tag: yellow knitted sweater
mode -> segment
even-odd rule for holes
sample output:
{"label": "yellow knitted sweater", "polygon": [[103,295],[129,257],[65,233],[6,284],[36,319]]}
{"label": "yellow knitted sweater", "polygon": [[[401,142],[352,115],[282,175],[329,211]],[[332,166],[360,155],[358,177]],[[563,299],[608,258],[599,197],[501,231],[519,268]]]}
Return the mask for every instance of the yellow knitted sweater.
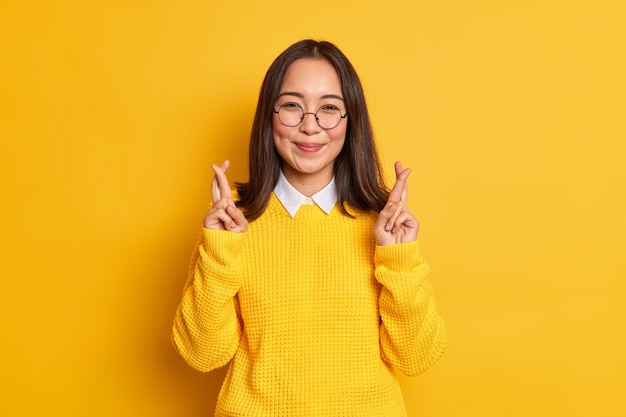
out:
{"label": "yellow knitted sweater", "polygon": [[360,214],[353,209],[356,219],[343,215],[336,205],[328,216],[315,205],[303,205],[292,219],[273,193],[264,214],[250,224],[247,232],[241,233],[203,229],[192,260],[182,299],[174,320],[172,339],[177,350],[190,366],[206,372],[231,362],[217,404],[215,416],[280,416],[291,417],[308,416],[393,417],[406,415],[401,392],[393,368],[408,375],[416,375],[430,367],[442,354],[445,342],[444,326],[436,311],[426,265],[420,255],[417,242],[385,246],[376,246],[372,230],[377,214]]}

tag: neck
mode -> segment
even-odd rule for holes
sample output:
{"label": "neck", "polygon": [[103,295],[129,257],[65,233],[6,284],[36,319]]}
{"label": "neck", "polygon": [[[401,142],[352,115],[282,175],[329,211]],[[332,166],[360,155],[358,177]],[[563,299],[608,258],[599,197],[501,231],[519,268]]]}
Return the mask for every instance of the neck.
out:
{"label": "neck", "polygon": [[333,172],[320,172],[312,174],[301,173],[292,169],[283,167],[283,173],[288,182],[297,190],[305,196],[309,197],[320,191],[330,183],[333,177]]}

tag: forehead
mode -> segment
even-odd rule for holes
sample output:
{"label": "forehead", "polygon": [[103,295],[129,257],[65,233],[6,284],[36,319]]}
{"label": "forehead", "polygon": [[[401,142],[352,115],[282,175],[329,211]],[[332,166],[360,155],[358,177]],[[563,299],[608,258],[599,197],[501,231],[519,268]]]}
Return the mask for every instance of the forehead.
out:
{"label": "forehead", "polygon": [[288,91],[295,91],[303,94],[308,93],[312,94],[321,93],[327,94],[331,93],[339,95],[342,89],[340,79],[335,69],[326,59],[303,58],[295,61],[289,66],[285,74],[281,87],[281,92]]}

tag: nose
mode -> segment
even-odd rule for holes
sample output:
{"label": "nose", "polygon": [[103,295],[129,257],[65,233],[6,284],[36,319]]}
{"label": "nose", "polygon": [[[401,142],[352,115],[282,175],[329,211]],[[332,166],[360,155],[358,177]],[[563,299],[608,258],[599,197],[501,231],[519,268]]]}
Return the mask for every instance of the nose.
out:
{"label": "nose", "polygon": [[[302,121],[300,125],[300,131],[306,134],[310,135],[319,132],[321,128],[318,123],[316,114],[311,112],[304,112]],[[305,117],[310,114],[313,117]]]}

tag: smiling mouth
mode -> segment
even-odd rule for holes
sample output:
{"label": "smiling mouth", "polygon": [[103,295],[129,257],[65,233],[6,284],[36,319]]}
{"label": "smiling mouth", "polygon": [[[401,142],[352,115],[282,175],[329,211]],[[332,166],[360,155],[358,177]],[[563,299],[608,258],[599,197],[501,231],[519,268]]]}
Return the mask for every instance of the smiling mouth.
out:
{"label": "smiling mouth", "polygon": [[316,152],[320,150],[324,145],[323,144],[305,143],[295,143],[296,147],[301,150],[305,152]]}

